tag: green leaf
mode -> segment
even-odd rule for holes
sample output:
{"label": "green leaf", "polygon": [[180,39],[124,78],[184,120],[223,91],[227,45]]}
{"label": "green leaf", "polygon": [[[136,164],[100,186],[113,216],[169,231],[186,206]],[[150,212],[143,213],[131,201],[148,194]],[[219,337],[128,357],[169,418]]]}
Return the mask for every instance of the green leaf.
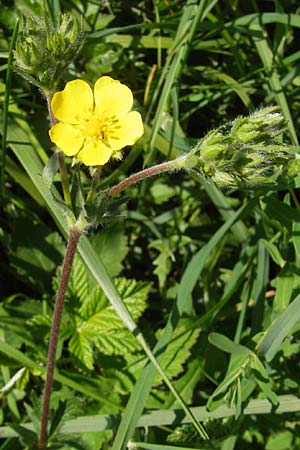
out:
{"label": "green leaf", "polygon": [[[178,375],[183,371],[184,365],[188,359],[191,353],[191,348],[195,343],[199,335],[199,329],[190,329],[190,321],[188,320],[182,319],[179,323],[173,335],[173,338],[166,349],[163,354],[160,362],[161,366],[166,372],[169,378],[172,378]],[[159,383],[161,381],[161,377],[158,374],[155,379],[155,383]],[[162,334],[162,330],[161,329],[157,335],[158,339]]]}
{"label": "green leaf", "polygon": [[127,237],[124,232],[124,227],[122,223],[118,223],[111,226],[107,227],[96,234],[91,241],[93,246],[109,273],[113,277],[119,275],[123,269],[122,262],[126,256],[129,250],[127,242]]}
{"label": "green leaf", "polygon": [[298,257],[299,259],[300,255],[300,222],[298,221],[293,220],[292,225],[292,240],[296,254]]}
{"label": "green leaf", "polygon": [[62,263],[63,242],[60,236],[57,232],[51,232],[49,228],[32,217],[20,217],[15,223],[14,239],[11,246],[11,262],[17,269],[20,274],[27,277],[28,280],[42,292],[51,290],[51,278],[56,267]]}
{"label": "green leaf", "polygon": [[59,162],[57,153],[54,153],[49,159],[46,164],[43,171],[42,178],[46,186],[50,189],[52,185],[55,176],[59,169]]}
{"label": "green leaf", "polygon": [[234,353],[243,355],[245,357],[250,356],[248,355],[252,352],[248,348],[241,345],[235,343],[225,336],[220,334],[221,333],[212,332],[214,333],[210,333],[208,339],[210,343],[226,353]]}
{"label": "green leaf", "polygon": [[[91,291],[87,292],[85,282],[87,275],[85,267],[78,258],[75,265],[75,273],[81,272],[80,286],[85,286],[82,292],[84,297],[80,297],[74,288],[77,285],[73,284],[72,296],[76,295],[77,309],[68,308],[69,314],[74,327],[71,339],[69,343],[69,351],[79,362],[91,370],[93,369],[93,348],[98,348],[100,352],[106,355],[119,355],[125,358],[127,354],[140,350],[140,345],[133,335],[124,324],[104,294],[98,287],[94,287]],[[140,282],[120,278],[122,279],[116,279],[116,287],[120,295],[134,320],[137,320],[146,308],[146,303],[150,287],[149,283]],[[70,297],[70,304],[72,301],[72,297]]]}
{"label": "green leaf", "polygon": [[156,183],[151,186],[150,191],[152,195],[155,204],[159,205],[173,197],[175,195],[175,191],[174,187],[170,187],[169,185],[161,183]]}
{"label": "green leaf", "polygon": [[279,273],[273,283],[273,284],[276,289],[273,305],[273,315],[275,319],[279,313],[283,312],[287,308],[291,301],[292,296],[294,291],[296,292],[300,287],[300,270],[296,265],[291,263],[287,263]]}
{"label": "green leaf", "polygon": [[174,235],[167,239],[158,239],[151,241],[148,247],[150,248],[154,248],[159,251],[159,255],[154,259],[153,264],[158,267],[153,272],[158,276],[159,284],[160,288],[163,288],[169,272],[172,266],[172,262],[175,262],[174,252],[189,243],[191,240],[188,236],[182,235],[178,236]]}
{"label": "green leaf", "polygon": [[280,252],[276,246],[276,245],[265,239],[260,239],[260,241],[265,247],[269,253],[269,254],[275,263],[279,265],[281,268],[285,265],[285,261],[281,255]]}
{"label": "green leaf", "polygon": [[267,373],[265,368],[259,359],[256,355],[252,354],[250,365],[254,373],[256,381],[260,388],[267,398],[271,401],[273,405],[277,406],[278,404],[278,400],[276,394],[272,391],[270,378]]}
{"label": "green leaf", "polygon": [[264,197],[261,202],[264,208],[264,212],[271,218],[279,223],[281,229],[283,225],[292,233],[293,221],[300,222],[300,213],[298,209],[296,209],[277,199],[275,195],[270,195]]}
{"label": "green leaf", "polygon": [[[67,289],[66,296],[68,300],[66,304],[66,311],[72,311],[75,309],[81,308],[82,305],[88,297],[91,289],[94,285],[94,281],[91,283],[89,282],[87,270],[82,260],[79,255],[75,255],[74,261],[73,262],[72,269]],[[54,290],[57,290],[60,274],[61,269],[60,269],[57,276],[54,281]]]}
{"label": "green leaf", "polygon": [[[129,441],[128,446],[128,450],[192,450],[192,447],[186,447],[169,445],[155,444],[148,443],[142,442]],[[198,447],[197,445],[198,450],[205,450],[205,447]],[[212,450],[219,450],[219,447],[211,447]]]}
{"label": "green leaf", "polygon": [[[212,411],[216,409],[220,404],[220,403],[224,403],[226,395],[227,395],[228,391],[228,389],[236,383],[238,378],[241,376],[242,372],[240,368],[231,371],[225,378],[218,386],[210,397],[208,401],[206,406],[209,411]],[[232,399],[231,403],[235,400],[233,399]]]}
{"label": "green leaf", "polygon": [[30,448],[34,449],[36,444],[37,444],[37,435],[32,431],[22,426],[15,423],[14,424],[10,424],[10,427],[20,436],[22,441]]}
{"label": "green leaf", "polygon": [[159,284],[160,288],[163,288],[168,274],[171,268],[171,261],[174,257],[169,245],[169,239],[159,239],[151,242],[148,248],[154,248],[158,250],[159,254],[153,261],[153,263],[156,267],[154,273],[158,276]]}
{"label": "green leaf", "polygon": [[298,295],[288,307],[275,321],[268,329],[264,336],[257,346],[257,351],[259,355],[264,355],[267,361],[271,361],[276,354],[283,339],[287,336],[294,325],[300,318],[300,295]]}
{"label": "green leaf", "polygon": [[[194,357],[189,360],[186,365],[187,366],[184,372],[178,380],[174,381],[176,387],[187,404],[192,404],[195,388],[198,384],[204,373],[203,364],[204,366],[204,361],[200,356],[196,357],[194,356],[197,351],[192,351]],[[170,408],[178,404],[176,400],[173,395],[169,394],[164,404],[164,408]]]}
{"label": "green leaf", "polygon": [[294,435],[294,431],[281,431],[283,432],[276,433],[276,434],[269,437],[266,444],[265,450],[287,450],[293,448]]}
{"label": "green leaf", "polygon": [[69,346],[69,350],[72,355],[76,359],[86,367],[90,370],[92,370],[94,361],[92,345],[91,341],[87,335],[82,327],[78,327],[73,333],[68,345]]}

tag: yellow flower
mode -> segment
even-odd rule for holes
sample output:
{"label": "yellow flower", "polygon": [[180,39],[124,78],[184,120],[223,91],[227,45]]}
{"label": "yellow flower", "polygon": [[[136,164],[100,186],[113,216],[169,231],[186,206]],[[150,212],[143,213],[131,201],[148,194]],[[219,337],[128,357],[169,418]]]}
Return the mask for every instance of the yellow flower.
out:
{"label": "yellow flower", "polygon": [[54,94],[51,104],[51,108],[54,115],[59,121],[49,130],[50,140],[68,156],[75,156],[88,166],[104,165],[115,153],[116,157],[121,149],[128,145],[133,145],[142,135],[144,131],[141,115],[136,111],[131,111],[133,100],[132,92],[127,86],[105,75],[97,80],[94,87],[94,93],[86,82],[78,79],[68,82],[63,91]]}

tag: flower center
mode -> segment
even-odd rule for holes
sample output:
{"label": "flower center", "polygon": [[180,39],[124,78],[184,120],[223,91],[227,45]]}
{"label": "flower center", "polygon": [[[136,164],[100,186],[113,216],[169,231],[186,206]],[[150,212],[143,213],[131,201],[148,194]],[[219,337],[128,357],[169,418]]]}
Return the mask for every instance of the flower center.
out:
{"label": "flower center", "polygon": [[120,128],[119,121],[116,116],[107,117],[103,115],[103,116],[99,117],[94,114],[90,119],[89,118],[82,127],[82,133],[87,139],[96,140],[100,139],[109,147],[109,138],[115,138],[116,136],[115,132]]}

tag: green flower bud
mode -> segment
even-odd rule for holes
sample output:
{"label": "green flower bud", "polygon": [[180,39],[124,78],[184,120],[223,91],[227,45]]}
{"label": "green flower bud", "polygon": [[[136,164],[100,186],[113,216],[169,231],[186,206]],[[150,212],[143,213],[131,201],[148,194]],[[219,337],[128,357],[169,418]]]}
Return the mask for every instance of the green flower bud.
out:
{"label": "green flower bud", "polygon": [[53,24],[46,16],[44,18],[36,17],[21,17],[19,35],[17,39],[16,48],[14,52],[14,69],[26,79],[36,85],[48,94],[55,91],[62,75],[65,70],[76,58],[84,42],[84,36],[81,25],[78,21],[69,14],[63,14],[57,24]]}
{"label": "green flower bud", "polygon": [[288,165],[287,172],[289,176],[293,178],[297,176],[299,176],[300,172],[300,159],[296,158],[295,158],[291,160],[290,160]]}
{"label": "green flower bud", "polygon": [[286,126],[283,116],[276,107],[267,107],[259,110],[247,117],[240,117],[208,133],[181,161],[181,165],[198,173],[222,186],[235,187],[242,185],[253,185],[274,183],[271,176],[280,170],[289,157],[287,145],[279,142],[279,135],[285,130]]}

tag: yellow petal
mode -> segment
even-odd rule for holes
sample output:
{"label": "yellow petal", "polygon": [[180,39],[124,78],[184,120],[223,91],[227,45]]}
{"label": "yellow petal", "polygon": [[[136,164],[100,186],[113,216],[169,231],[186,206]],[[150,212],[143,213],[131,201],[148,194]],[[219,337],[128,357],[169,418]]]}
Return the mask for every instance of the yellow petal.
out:
{"label": "yellow petal", "polygon": [[94,140],[84,145],[84,146],[77,156],[77,158],[83,162],[87,166],[92,166],[103,165],[111,158],[112,150],[108,147],[100,140]]}
{"label": "yellow petal", "polygon": [[77,124],[81,123],[86,119],[90,117],[93,111],[93,94],[92,90],[88,84],[82,80],[74,80],[67,83],[63,91],[55,93],[51,102],[51,108],[54,115],[58,120],[71,124]]}
{"label": "yellow petal", "polygon": [[82,134],[80,130],[74,126],[68,124],[56,123],[49,131],[49,135],[52,142],[56,144],[56,146],[62,150],[67,156],[72,156],[78,153],[82,146],[84,142],[85,138]]}
{"label": "yellow petal", "polygon": [[143,123],[142,118],[139,112],[133,111],[134,112],[129,112],[119,124],[120,128],[115,129],[111,135],[108,135],[108,140],[112,150],[117,151],[128,145],[132,145],[143,135],[144,131]]}
{"label": "yellow petal", "polygon": [[114,80],[109,77],[105,76],[98,79],[95,84],[94,88],[95,108],[95,112],[99,115],[105,115],[106,117],[110,117],[115,115],[122,118],[125,114],[131,110],[133,102],[133,96],[131,91],[126,85],[122,84],[117,80]]}

